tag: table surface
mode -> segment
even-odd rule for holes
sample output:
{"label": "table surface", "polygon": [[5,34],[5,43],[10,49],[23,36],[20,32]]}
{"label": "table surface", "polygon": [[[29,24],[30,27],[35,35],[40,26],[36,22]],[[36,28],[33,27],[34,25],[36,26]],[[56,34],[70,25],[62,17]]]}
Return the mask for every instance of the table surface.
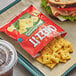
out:
{"label": "table surface", "polygon": [[18,63],[17,64],[14,68],[14,75],[12,76],[33,76],[30,74],[31,73],[27,71],[23,66]]}

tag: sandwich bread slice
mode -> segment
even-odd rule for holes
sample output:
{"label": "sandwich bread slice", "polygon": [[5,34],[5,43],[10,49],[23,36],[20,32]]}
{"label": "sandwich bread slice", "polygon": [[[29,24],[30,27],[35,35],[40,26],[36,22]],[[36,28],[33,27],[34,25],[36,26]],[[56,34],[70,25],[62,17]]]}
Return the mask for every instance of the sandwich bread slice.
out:
{"label": "sandwich bread slice", "polygon": [[57,18],[62,21],[67,20],[73,21],[76,20],[76,0],[40,0],[42,1],[41,5],[43,6],[41,7],[45,7],[44,8],[47,12],[49,14],[55,17],[56,18]]}

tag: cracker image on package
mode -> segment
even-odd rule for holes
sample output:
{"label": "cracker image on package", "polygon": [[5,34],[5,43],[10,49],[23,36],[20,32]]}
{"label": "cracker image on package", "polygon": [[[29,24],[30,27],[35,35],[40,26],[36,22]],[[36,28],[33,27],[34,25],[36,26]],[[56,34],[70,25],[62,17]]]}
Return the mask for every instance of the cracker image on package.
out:
{"label": "cracker image on package", "polygon": [[[48,43],[53,39],[56,37],[61,35],[63,37],[65,36],[66,32],[64,32],[64,30],[57,25],[48,18],[45,16],[33,6],[32,5],[23,11],[13,19],[9,22],[3,26],[0,27],[0,32],[4,32],[5,33],[9,36],[17,41],[18,41],[18,42],[24,50],[28,52],[31,56],[35,58],[36,57],[40,55],[40,53],[38,52],[42,51],[42,50],[44,47],[45,46],[48,44],[49,48],[47,46],[48,51],[47,52],[50,50],[51,46],[50,47]],[[46,66],[49,66],[49,62],[48,64],[49,61],[44,61],[46,60],[46,57],[44,57],[45,59],[43,59],[44,63],[48,65]],[[56,60],[53,60],[56,62],[51,66],[57,65],[55,64],[60,62],[58,61],[60,61],[57,57]],[[64,61],[66,62],[66,59],[64,59],[66,57],[63,57]],[[58,48],[61,48],[61,46],[58,46]],[[53,57],[53,56],[50,57],[54,59],[56,59],[54,58]],[[69,56],[69,52],[67,55]],[[54,52],[56,50],[55,48]],[[54,49],[53,47],[52,49]],[[63,61],[62,59],[61,61]],[[62,49],[61,50],[62,52]]]}

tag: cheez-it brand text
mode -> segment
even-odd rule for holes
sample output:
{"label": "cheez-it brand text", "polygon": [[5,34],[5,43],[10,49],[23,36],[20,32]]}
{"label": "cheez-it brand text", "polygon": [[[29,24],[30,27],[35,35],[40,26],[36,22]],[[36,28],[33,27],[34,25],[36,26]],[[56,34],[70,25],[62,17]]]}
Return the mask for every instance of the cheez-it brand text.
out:
{"label": "cheez-it brand text", "polygon": [[[54,27],[55,26],[49,25],[40,30],[33,36],[32,35],[31,39],[28,40],[33,44],[34,48],[35,47],[39,44],[40,44],[41,39],[42,40],[47,36],[54,31],[58,30]],[[37,36],[39,39],[36,39]]]}

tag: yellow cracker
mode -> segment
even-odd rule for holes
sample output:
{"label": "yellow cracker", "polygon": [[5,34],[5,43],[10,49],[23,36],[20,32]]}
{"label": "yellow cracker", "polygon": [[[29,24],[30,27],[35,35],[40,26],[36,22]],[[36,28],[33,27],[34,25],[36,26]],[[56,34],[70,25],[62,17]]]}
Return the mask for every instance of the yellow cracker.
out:
{"label": "yellow cracker", "polygon": [[60,55],[57,53],[53,53],[53,54],[55,57],[60,59]]}
{"label": "yellow cracker", "polygon": [[72,45],[71,43],[64,39],[60,36],[55,38],[51,41],[50,42],[41,52],[42,59],[43,63],[44,64],[49,67],[52,68],[58,63],[61,62],[65,63],[67,60],[71,58],[69,53],[72,52],[73,52]]}
{"label": "yellow cracker", "polygon": [[57,63],[55,63],[49,63],[51,64],[47,64],[45,65],[52,69],[52,67],[53,69],[56,64]]}
{"label": "yellow cracker", "polygon": [[61,48],[61,46],[56,43],[57,44],[52,45],[54,46],[49,46],[51,50],[55,51],[55,52]]}
{"label": "yellow cracker", "polygon": [[69,53],[64,51],[65,50],[60,50],[57,52],[62,59],[70,59],[70,54]]}
{"label": "yellow cracker", "polygon": [[65,44],[64,49],[69,52],[73,52],[72,44],[66,40]]}
{"label": "yellow cracker", "polygon": [[66,60],[62,59],[60,59],[60,62],[65,63],[66,63]]}
{"label": "yellow cracker", "polygon": [[58,44],[62,46],[64,46],[65,42],[66,43],[65,39],[61,38],[58,40]]}
{"label": "yellow cracker", "polygon": [[47,46],[45,46],[41,52],[42,55],[48,55],[52,54],[52,50]]}
{"label": "yellow cracker", "polygon": [[43,61],[43,60],[42,56],[40,56],[36,58],[36,60],[43,64],[44,64]]}
{"label": "yellow cracker", "polygon": [[43,55],[43,62],[44,64],[51,63],[52,63],[51,56],[52,55]]}
{"label": "yellow cracker", "polygon": [[69,53],[64,53],[64,55],[62,55],[62,59],[70,59],[71,58]]}
{"label": "yellow cracker", "polygon": [[52,61],[56,63],[59,63],[59,58],[56,58],[56,57],[52,55],[51,58]]}

